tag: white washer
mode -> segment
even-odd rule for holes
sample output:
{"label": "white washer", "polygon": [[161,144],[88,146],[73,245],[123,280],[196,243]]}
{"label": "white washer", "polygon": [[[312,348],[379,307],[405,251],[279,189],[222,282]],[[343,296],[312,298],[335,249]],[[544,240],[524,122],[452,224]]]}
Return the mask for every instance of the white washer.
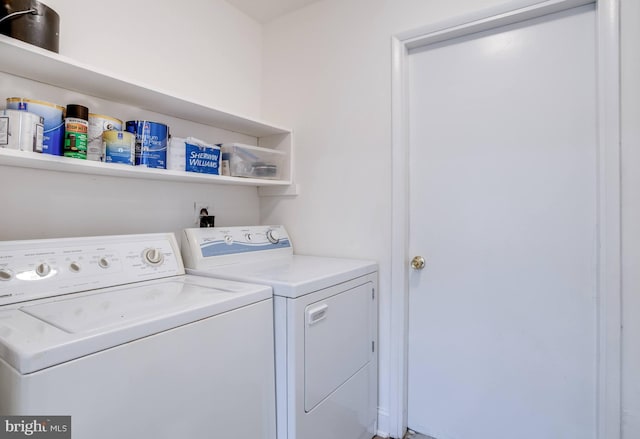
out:
{"label": "white washer", "polygon": [[265,284],[273,288],[274,300],[276,359],[277,439],[369,439],[376,434],[377,425],[377,264],[371,261],[294,255],[291,241],[283,226],[254,226],[250,227],[221,227],[183,230],[182,252],[187,272],[191,274]]}
{"label": "white washer", "polygon": [[185,275],[177,243],[173,234],[147,234],[139,235],[0,242],[0,411],[3,415],[36,416],[71,415],[73,437],[79,439],[136,438],[208,438],[212,437],[275,438],[275,396],[272,298],[271,289],[264,286]]}

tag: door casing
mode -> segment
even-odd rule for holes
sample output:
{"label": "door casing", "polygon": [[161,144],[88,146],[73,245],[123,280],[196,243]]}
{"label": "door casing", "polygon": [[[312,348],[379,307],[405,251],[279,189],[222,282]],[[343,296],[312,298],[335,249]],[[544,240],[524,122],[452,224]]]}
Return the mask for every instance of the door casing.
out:
{"label": "door casing", "polygon": [[392,40],[392,230],[390,324],[391,345],[389,351],[389,416],[387,426],[391,437],[402,438],[407,428],[407,399],[409,275],[409,186],[408,95],[407,58],[411,49],[481,31],[592,3],[596,3],[597,48],[598,176],[598,210],[597,351],[597,439],[621,439],[621,278],[621,180],[620,157],[620,42],[619,33],[620,9],[619,0],[517,0],[499,7],[490,8],[395,35]]}

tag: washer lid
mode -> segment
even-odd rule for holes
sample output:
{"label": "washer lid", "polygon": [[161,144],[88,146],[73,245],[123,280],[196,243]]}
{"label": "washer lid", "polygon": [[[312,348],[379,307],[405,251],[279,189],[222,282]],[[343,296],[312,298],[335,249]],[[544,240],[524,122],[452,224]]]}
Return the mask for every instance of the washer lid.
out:
{"label": "washer lid", "polygon": [[124,287],[115,287],[57,300],[50,300],[0,311],[0,357],[21,373],[29,373],[85,356],[90,354],[251,304],[271,297],[271,289],[264,286],[190,276],[180,276],[165,280],[143,282]]}
{"label": "washer lid", "polygon": [[187,273],[269,285],[273,288],[273,295],[295,298],[362,276],[375,272],[378,265],[372,261],[299,255],[292,255],[279,258],[257,262],[232,264],[204,270],[187,269]]}

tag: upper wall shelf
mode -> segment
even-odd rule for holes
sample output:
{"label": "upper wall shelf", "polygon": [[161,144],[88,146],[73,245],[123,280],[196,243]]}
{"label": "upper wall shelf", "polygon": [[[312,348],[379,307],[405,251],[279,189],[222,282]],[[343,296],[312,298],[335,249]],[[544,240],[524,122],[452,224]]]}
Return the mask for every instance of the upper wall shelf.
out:
{"label": "upper wall shelf", "polygon": [[260,121],[219,110],[197,102],[189,101],[146,85],[129,81],[110,73],[84,64],[77,61],[0,34],[0,71],[10,74],[84,94],[203,124],[259,138],[273,135],[290,133],[291,130],[271,125]]}
{"label": "upper wall shelf", "polygon": [[115,166],[108,164],[78,160],[33,153],[0,149],[0,165],[76,173],[142,179],[251,186],[259,186],[261,195],[289,195],[297,193],[297,186],[292,184],[292,134],[291,130],[227,112],[193,101],[186,100],[155,88],[121,78],[114,74],[84,64],[77,61],[0,34],[0,72],[125,105],[256,138],[257,145],[282,151],[288,154],[282,180],[271,180],[205,175],[186,172],[144,168],[135,166]]}

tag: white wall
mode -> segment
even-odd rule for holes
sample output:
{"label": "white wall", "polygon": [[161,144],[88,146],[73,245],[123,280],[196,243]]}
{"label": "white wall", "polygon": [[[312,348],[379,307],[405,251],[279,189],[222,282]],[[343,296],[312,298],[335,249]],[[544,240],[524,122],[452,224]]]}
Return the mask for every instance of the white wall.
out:
{"label": "white wall", "polygon": [[[211,106],[251,117],[258,117],[260,112],[261,64],[261,26],[222,0],[192,0],[177,2],[142,0],[132,2],[121,0],[106,2],[95,0],[51,0],[44,2],[60,14],[60,54],[113,73],[119,77]],[[3,189],[3,204],[0,210],[0,240],[52,237],[174,231],[193,226],[193,203],[198,200],[212,205],[217,225],[257,224],[259,220],[259,204],[256,188],[113,178],[0,167],[0,185]],[[167,123],[175,136],[191,135],[211,141],[237,141],[255,144],[255,139],[63,90],[0,73],[0,102],[11,96],[29,97],[59,104],[78,103],[88,106],[91,112],[110,115],[125,120],[141,118]]]}
{"label": "white wall", "polygon": [[122,75],[126,78],[174,93],[187,99],[208,104],[227,111],[256,118],[260,115],[261,45],[261,25],[222,0],[184,0],[180,1],[128,0],[48,0],[44,2],[60,14],[60,54]]}
{"label": "white wall", "polygon": [[[396,33],[500,4],[506,1],[481,0],[424,1],[420,0],[325,0],[264,25],[263,118],[295,129],[295,181],[300,184],[301,195],[294,199],[261,199],[261,213],[264,223],[286,223],[298,252],[377,259],[380,264],[380,433],[388,432],[389,389],[390,296],[397,293],[390,290],[390,229],[393,213],[390,208],[391,110],[391,36]],[[625,358],[625,439],[640,437],[640,381],[636,371],[640,369],[638,310],[640,303],[638,274],[625,277],[625,304],[633,307],[624,313],[627,321],[635,317],[636,323],[626,334],[625,345],[630,351]],[[638,89],[634,86],[635,93],[626,100],[628,131],[627,158],[635,160],[624,165],[625,202],[633,209],[625,210],[625,232],[637,238],[633,243],[625,239],[626,254],[625,264],[637,267],[640,234],[638,216],[637,188],[640,183],[633,174],[638,172]],[[638,85],[637,59],[638,18],[626,22],[633,30],[627,28],[628,51],[636,57],[627,82]],[[636,16],[638,6],[636,0],[624,0],[632,5]]]}

